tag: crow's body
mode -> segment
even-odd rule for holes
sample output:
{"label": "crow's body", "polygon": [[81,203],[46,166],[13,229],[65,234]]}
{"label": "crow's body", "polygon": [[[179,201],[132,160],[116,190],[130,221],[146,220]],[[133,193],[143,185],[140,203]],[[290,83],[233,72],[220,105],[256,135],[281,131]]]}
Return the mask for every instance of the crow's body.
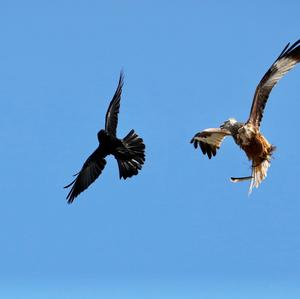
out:
{"label": "crow's body", "polygon": [[64,188],[72,187],[67,197],[68,203],[72,203],[75,198],[99,177],[106,164],[105,156],[109,155],[113,155],[117,160],[119,168],[119,176],[124,179],[137,175],[145,160],[145,146],[142,139],[132,130],[122,139],[116,138],[116,132],[121,95],[123,83],[123,73],[121,72],[118,86],[114,96],[109,106],[106,117],[105,129],[100,130],[97,135],[99,143],[98,147],[89,157],[85,162],[82,168],[74,180]]}

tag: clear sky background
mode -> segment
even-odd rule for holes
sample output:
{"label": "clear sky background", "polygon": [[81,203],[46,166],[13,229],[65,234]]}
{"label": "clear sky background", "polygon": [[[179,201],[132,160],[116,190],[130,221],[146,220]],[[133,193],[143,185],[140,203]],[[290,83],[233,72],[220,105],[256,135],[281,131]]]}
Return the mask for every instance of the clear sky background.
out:
{"label": "clear sky background", "polygon": [[[300,256],[299,141],[300,65],[286,75],[274,89],[267,105],[261,129],[269,141],[278,147],[266,180],[247,197],[249,183],[231,184],[229,177],[249,175],[251,170],[245,155],[228,137],[215,159],[209,160],[188,143],[193,135],[204,128],[218,126],[231,116],[243,122],[247,119],[256,85],[286,44],[300,39],[299,1],[109,1],[1,1],[0,5],[0,155],[1,159],[0,192],[1,196],[0,223],[0,296],[7,299],[39,298],[185,298],[300,298]],[[81,167],[83,162],[97,146],[97,133],[104,125],[105,113],[116,87],[121,67],[126,72],[119,118],[118,135],[123,138],[133,127],[146,142],[146,163],[138,176],[124,181],[119,181],[116,161],[110,157],[100,178],[71,205],[67,205],[65,198],[68,192],[63,187]]]}

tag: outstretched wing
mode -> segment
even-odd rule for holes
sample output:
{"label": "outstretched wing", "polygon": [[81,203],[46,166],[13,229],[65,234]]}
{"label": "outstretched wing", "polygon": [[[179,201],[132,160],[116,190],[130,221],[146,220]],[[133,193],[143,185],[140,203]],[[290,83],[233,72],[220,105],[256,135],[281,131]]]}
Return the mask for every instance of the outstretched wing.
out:
{"label": "outstretched wing", "polygon": [[251,123],[258,128],[259,128],[263,115],[264,109],[270,93],[272,89],[281,78],[300,61],[300,39],[291,46],[290,47],[288,43],[279,56],[262,78],[256,89],[248,121],[248,123]]}
{"label": "outstretched wing", "polygon": [[76,178],[68,185],[63,188],[67,188],[71,186],[73,186],[72,187],[67,197],[68,203],[72,203],[77,196],[86,189],[98,178],[105,166],[106,162],[106,161],[99,153],[98,148],[86,161],[78,174],[76,174]]}
{"label": "outstretched wing", "polygon": [[231,135],[230,131],[226,130],[227,129],[215,128],[208,128],[210,129],[206,129],[203,131],[198,133],[192,138],[191,143],[194,143],[193,144],[195,148],[200,147],[204,155],[207,154],[208,158],[211,159],[211,157],[216,155],[217,149],[219,149],[225,137]]}
{"label": "outstretched wing", "polygon": [[123,71],[120,72],[119,82],[117,88],[108,108],[106,115],[105,128],[105,130],[111,134],[111,135],[116,136],[116,130],[118,122],[118,116],[120,105],[121,96],[123,84],[124,76]]}

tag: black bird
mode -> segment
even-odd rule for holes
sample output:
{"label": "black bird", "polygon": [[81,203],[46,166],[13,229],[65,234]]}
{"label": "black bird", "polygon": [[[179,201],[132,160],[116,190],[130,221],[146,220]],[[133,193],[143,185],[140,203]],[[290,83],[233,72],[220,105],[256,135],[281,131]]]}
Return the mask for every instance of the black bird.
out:
{"label": "black bird", "polygon": [[89,157],[85,162],[80,172],[75,175],[76,177],[70,184],[64,187],[65,188],[72,187],[67,197],[68,204],[72,203],[77,196],[91,185],[100,175],[106,164],[105,156],[111,154],[116,158],[119,168],[119,177],[125,179],[134,175],[137,175],[145,160],[145,146],[142,139],[132,130],[122,139],[118,139],[116,136],[116,132],[118,121],[118,117],[124,76],[122,71],[121,71],[118,85],[115,93],[111,101],[106,114],[105,129],[100,130],[97,135],[99,143],[98,147]]}

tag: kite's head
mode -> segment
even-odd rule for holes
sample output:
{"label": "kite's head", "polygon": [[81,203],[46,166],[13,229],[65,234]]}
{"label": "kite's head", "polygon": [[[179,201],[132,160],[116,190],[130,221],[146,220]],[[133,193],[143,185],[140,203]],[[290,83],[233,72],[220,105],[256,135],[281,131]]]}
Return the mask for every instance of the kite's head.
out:
{"label": "kite's head", "polygon": [[230,130],[237,122],[238,121],[233,118],[229,118],[228,120],[223,123],[220,127],[221,129],[225,129]]}

